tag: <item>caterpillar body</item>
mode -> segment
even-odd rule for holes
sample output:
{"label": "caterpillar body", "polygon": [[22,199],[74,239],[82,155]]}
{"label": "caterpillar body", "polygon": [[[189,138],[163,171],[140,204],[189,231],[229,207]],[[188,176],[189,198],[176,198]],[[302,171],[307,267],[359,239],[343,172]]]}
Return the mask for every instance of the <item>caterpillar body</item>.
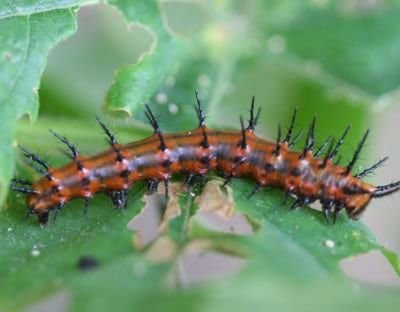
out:
{"label": "caterpillar body", "polygon": [[18,179],[13,180],[11,186],[13,190],[27,194],[26,201],[30,214],[37,214],[40,224],[47,224],[50,211],[57,211],[73,198],[83,198],[87,209],[88,199],[100,191],[109,194],[114,205],[118,208],[126,207],[129,188],[138,181],[147,181],[149,192],[155,191],[160,182],[165,184],[168,197],[168,182],[173,174],[182,173],[187,175],[186,183],[190,183],[193,177],[205,175],[212,170],[226,179],[226,184],[234,177],[249,177],[257,183],[251,195],[263,187],[275,187],[296,198],[291,207],[293,209],[317,201],[321,201],[324,218],[328,221],[331,215],[334,223],[339,212],[344,209],[350,218],[357,219],[365,209],[372,198],[385,196],[400,189],[400,181],[381,186],[376,186],[363,182],[362,178],[383,164],[387,157],[360,173],[352,174],[353,167],[367,138],[369,131],[362,138],[349,164],[345,167],[334,164],[334,160],[349,130],[349,126],[335,144],[329,137],[319,148],[315,147],[314,135],[316,122],[314,118],[309,128],[304,148],[300,151],[290,150],[300,136],[294,136],[293,132],[296,116],[295,110],[287,133],[284,138],[279,127],[277,142],[268,141],[256,136],[254,132],[261,110],[255,111],[253,98],[250,111],[250,117],[246,127],[241,117],[241,130],[235,131],[212,130],[206,127],[204,113],[196,92],[197,103],[195,107],[199,122],[198,127],[193,131],[168,134],[162,133],[157,120],[146,104],[146,114],[154,130],[154,134],[145,139],[124,145],[119,143],[104,123],[97,119],[106,134],[111,147],[102,153],[89,157],[81,156],[76,147],[64,137],[52,131],[53,134],[69,148],[72,162],[60,168],[52,168],[38,156],[25,148],[20,147],[24,154],[44,176],[34,183]]}

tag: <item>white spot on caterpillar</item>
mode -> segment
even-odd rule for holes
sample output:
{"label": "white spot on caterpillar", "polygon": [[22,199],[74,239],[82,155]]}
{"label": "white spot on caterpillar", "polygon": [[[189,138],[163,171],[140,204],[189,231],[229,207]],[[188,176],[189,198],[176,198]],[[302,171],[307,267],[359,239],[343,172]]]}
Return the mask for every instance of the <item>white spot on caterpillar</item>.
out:
{"label": "white spot on caterpillar", "polygon": [[168,109],[171,114],[176,114],[178,111],[178,106],[176,104],[172,103],[170,105],[169,103]]}
{"label": "white spot on caterpillar", "polygon": [[333,248],[335,246],[335,242],[329,239],[326,239],[324,243],[325,247],[329,248]]}
{"label": "white spot on caterpillar", "polygon": [[157,103],[162,104],[163,104],[167,103],[168,99],[168,96],[164,93],[160,92],[156,95],[156,99]]}
{"label": "white spot on caterpillar", "polygon": [[267,49],[273,54],[279,54],[283,53],[286,49],[286,42],[285,38],[280,35],[274,35],[267,39]]}
{"label": "white spot on caterpillar", "polygon": [[14,228],[10,227],[6,230],[9,232],[11,232],[13,229]]}

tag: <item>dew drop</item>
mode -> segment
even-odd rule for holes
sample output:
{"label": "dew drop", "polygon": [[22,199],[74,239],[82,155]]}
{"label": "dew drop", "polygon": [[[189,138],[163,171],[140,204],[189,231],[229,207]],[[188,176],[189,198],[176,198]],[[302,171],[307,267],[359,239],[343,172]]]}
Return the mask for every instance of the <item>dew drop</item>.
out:
{"label": "dew drop", "polygon": [[36,245],[34,245],[31,251],[31,255],[34,257],[36,257],[40,255],[40,250],[38,249]]}
{"label": "dew drop", "polygon": [[335,242],[329,239],[327,239],[326,241],[325,239],[324,245],[328,248],[333,248],[335,246]]}
{"label": "dew drop", "polygon": [[178,106],[176,104],[172,103],[170,105],[169,103],[168,109],[171,114],[176,114],[178,111]]}
{"label": "dew drop", "polygon": [[156,99],[157,103],[162,104],[163,104],[167,103],[168,99],[168,98],[167,94],[160,92],[156,95]]}

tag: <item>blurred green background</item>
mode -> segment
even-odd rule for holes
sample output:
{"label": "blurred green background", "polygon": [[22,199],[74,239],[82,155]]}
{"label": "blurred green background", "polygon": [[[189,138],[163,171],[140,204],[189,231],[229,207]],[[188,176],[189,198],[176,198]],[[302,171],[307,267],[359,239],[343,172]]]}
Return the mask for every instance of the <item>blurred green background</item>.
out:
{"label": "blurred green background", "polygon": [[[111,127],[123,143],[142,138],[151,133],[143,113],[143,104],[148,102],[159,118],[164,131],[191,130],[196,124],[194,90],[198,90],[207,110],[208,126],[224,129],[239,129],[239,115],[247,116],[251,97],[256,96],[256,104],[263,108],[257,135],[274,140],[280,123],[286,130],[294,107],[300,108],[296,130],[306,129],[313,116],[317,116],[317,140],[320,144],[328,135],[338,137],[349,123],[353,126],[341,153],[341,164],[348,162],[360,138],[368,127],[373,133],[354,171],[359,171],[386,155],[391,156],[386,166],[366,180],[379,184],[388,183],[400,177],[400,149],[397,144],[400,115],[399,99],[400,73],[400,5],[398,1],[367,0],[239,1],[167,1],[133,4],[129,1],[109,1],[115,8],[104,4],[80,7],[77,16],[78,29],[75,34],[52,49],[40,83],[39,95],[40,103],[38,120],[32,125],[24,120],[16,127],[16,137],[19,144],[33,149],[57,166],[65,163],[57,145],[48,132],[49,127],[74,140],[84,154],[93,154],[105,148],[105,139],[95,123],[94,116],[101,116]],[[212,231],[203,228],[187,240],[211,237],[215,244],[214,249],[236,257],[244,244],[253,256],[247,269],[234,279],[183,290],[166,287],[163,276],[170,275],[176,263],[148,264],[131,246],[132,232],[124,227],[133,215],[110,213],[108,201],[102,196],[93,200],[89,221],[81,219],[80,203],[72,203],[52,227],[43,231],[32,221],[21,220],[24,210],[23,198],[11,195],[6,203],[9,208],[3,215],[1,228],[4,248],[0,260],[0,308],[17,308],[37,302],[33,307],[39,310],[56,305],[74,310],[110,310],[110,298],[119,302],[118,308],[137,307],[145,309],[239,310],[253,305],[283,310],[308,310],[310,302],[317,308],[337,310],[338,306],[346,310],[358,308],[370,311],[399,307],[398,292],[399,281],[392,268],[400,272],[400,267],[394,255],[391,268],[379,252],[360,260],[354,259],[344,265],[344,271],[354,279],[346,282],[337,266],[344,258],[384,247],[400,252],[399,195],[372,202],[363,219],[372,234],[361,224],[343,218],[336,229],[321,223],[319,214],[312,210],[292,216],[282,212],[280,194],[263,192],[250,204],[243,195],[249,186],[238,182],[235,197],[238,209],[254,222],[262,224],[262,230],[253,238],[233,238],[229,244]],[[104,265],[94,273],[79,273],[73,265],[82,254],[94,254]],[[18,174],[34,177],[34,173],[17,157]],[[143,205],[139,190],[129,210],[137,214]],[[336,242],[334,249],[327,252],[323,244],[327,239]],[[181,225],[179,220],[170,225],[172,234]],[[41,250],[40,257],[32,256],[32,250]],[[12,295],[18,288],[22,290],[16,297]],[[183,249],[186,243],[176,243]]]}

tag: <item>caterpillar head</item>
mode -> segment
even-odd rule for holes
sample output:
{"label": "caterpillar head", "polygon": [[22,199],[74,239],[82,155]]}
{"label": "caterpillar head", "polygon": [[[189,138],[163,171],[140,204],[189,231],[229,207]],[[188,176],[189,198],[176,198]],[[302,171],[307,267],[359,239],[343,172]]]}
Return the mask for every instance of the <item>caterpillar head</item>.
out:
{"label": "caterpillar head", "polygon": [[400,181],[398,181],[387,185],[379,186],[374,186],[366,183],[362,183],[358,192],[347,196],[344,202],[346,209],[348,214],[351,219],[358,219],[366,208],[372,198],[383,197],[390,194],[400,190]]}
{"label": "caterpillar head", "polygon": [[344,202],[344,205],[346,208],[347,213],[350,218],[355,220],[359,219],[362,213],[364,212],[372,197],[372,193],[366,193],[362,194],[358,194],[347,196]]}
{"label": "caterpillar head", "polygon": [[30,212],[36,214],[38,217],[40,224],[45,224],[47,223],[50,210],[52,210],[54,206],[54,204],[50,199],[49,201],[49,197],[44,194],[38,193],[32,193],[27,196],[26,200],[28,208]]}
{"label": "caterpillar head", "polygon": [[37,214],[40,224],[47,224],[49,214],[53,209],[59,210],[65,203],[62,196],[61,197],[58,191],[58,187],[54,185],[51,187],[51,181],[45,178],[40,180],[36,183],[32,185],[32,192],[27,195],[26,202],[29,210],[31,214]]}

